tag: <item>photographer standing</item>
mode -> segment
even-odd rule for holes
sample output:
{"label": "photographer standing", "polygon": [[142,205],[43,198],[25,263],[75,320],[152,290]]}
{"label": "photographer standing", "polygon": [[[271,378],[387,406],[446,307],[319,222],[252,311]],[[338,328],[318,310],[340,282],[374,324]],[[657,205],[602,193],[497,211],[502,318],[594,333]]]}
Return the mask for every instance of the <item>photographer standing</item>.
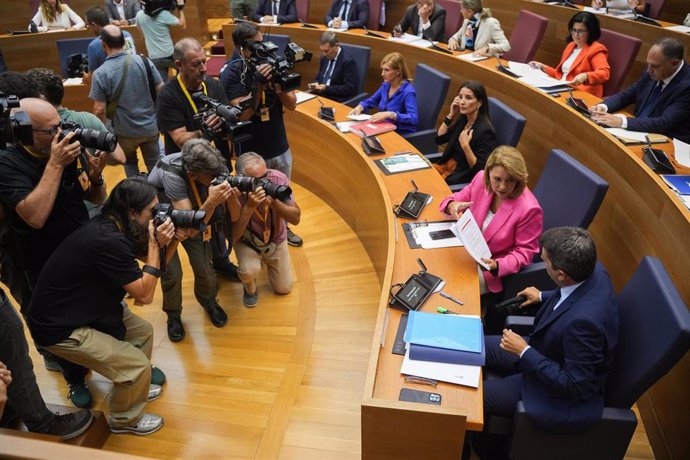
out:
{"label": "photographer standing", "polygon": [[[151,0],[136,14],[135,19],[137,25],[141,30],[144,36],[148,57],[152,60],[159,72],[163,82],[168,82],[168,69],[174,67],[173,52],[173,43],[169,27],[179,26],[186,30],[186,20],[183,8],[186,0]],[[179,18],[174,15],[169,10],[176,6],[179,12]]]}
{"label": "photographer standing", "polygon": [[[292,279],[290,256],[287,247],[287,233],[286,222],[296,225],[300,222],[301,212],[292,195],[285,203],[268,194],[262,186],[240,198],[243,205],[239,217],[233,224],[234,244],[239,263],[239,274],[243,284],[243,302],[246,307],[251,308],[257,305],[258,297],[256,278],[261,269],[262,261],[267,265],[270,286],[276,294],[287,294],[291,291]],[[253,152],[247,152],[238,158],[236,165],[238,174],[267,180],[278,186],[289,186],[289,181],[286,175],[280,171],[267,168],[265,161],[261,156]]]}
{"label": "photographer standing", "polygon": [[[251,95],[252,105],[242,113],[241,120],[251,120],[250,130],[253,134],[252,138],[238,145],[238,156],[247,151],[257,152],[263,157],[268,168],[279,170],[290,179],[292,168],[292,154],[289,147],[283,117],[284,108],[292,111],[296,109],[296,96],[294,91],[284,92],[278,83],[272,83],[273,70],[269,64],[252,65],[250,59],[253,53],[252,48],[253,44],[263,42],[263,36],[255,24],[241,23],[235,25],[232,35],[234,44],[242,59],[229,60],[219,78],[232,105],[237,105]],[[288,229],[288,243],[293,246],[302,246],[303,240]]]}
{"label": "photographer standing", "polygon": [[[153,213],[158,201],[155,188],[138,178],[124,179],[112,191],[100,215],[70,235],[55,251],[48,261],[38,280],[28,314],[28,325],[35,342],[56,355],[94,370],[114,382],[110,399],[109,429],[115,433],[151,434],[162,426],[163,420],[159,415],[143,413],[147,401],[161,397],[162,386],[152,383],[152,368],[150,360],[153,346],[153,329],[150,323],[134,315],[128,307],[123,308],[121,301],[126,292],[132,296],[136,304],[144,305],[152,302],[158,279],[163,274],[160,270],[160,249],[166,247],[168,258],[176,254],[175,227],[170,219],[154,224]],[[142,259],[145,264],[140,270],[137,259]]]}
{"label": "photographer standing", "polygon": [[[55,108],[48,102],[34,98],[20,99],[20,108],[30,117],[33,133],[33,145],[24,145],[20,142],[8,145],[7,149],[0,151],[0,200],[7,213],[10,227],[17,238],[19,256],[29,288],[33,288],[46,261],[65,238],[88,221],[88,212],[83,200],[99,205],[105,201],[106,190],[102,174],[108,155],[93,156],[89,154],[83,154],[80,142],[74,142],[75,132],[64,133],[60,127],[61,120]],[[91,403],[91,397],[84,383],[87,369],[60,360],[59,364],[70,389],[70,397],[77,407],[88,407]],[[47,360],[47,366],[54,370],[60,369]],[[22,307],[29,304],[29,299],[22,299]]]}
{"label": "photographer standing", "polygon": [[[210,185],[214,178],[227,172],[225,161],[217,150],[206,140],[194,139],[185,143],[181,152],[164,157],[153,170],[149,177],[149,183],[158,188],[162,201],[169,201],[176,210],[206,210],[205,223],[208,223],[217,207],[222,215],[228,212],[236,217],[239,213],[239,205],[237,199],[239,192],[225,181],[217,185]],[[222,328],[227,322],[228,316],[217,302],[217,280],[211,265],[212,251],[209,243],[210,229],[202,233],[193,229],[178,229],[177,234],[187,254],[194,273],[194,293],[197,300],[207,313],[213,325]],[[181,320],[182,306],[182,270],[179,259],[176,255],[171,260],[162,281],[163,297],[163,309],[168,316],[167,331],[169,339],[173,342],[181,341],[186,334]]]}
{"label": "photographer standing", "polygon": [[100,32],[102,46],[107,56],[104,64],[95,70],[89,96],[94,102],[94,113],[104,122],[107,114],[112,121],[113,128],[126,157],[125,173],[128,178],[139,174],[137,149],[140,149],[148,172],[152,170],[158,160],[160,154],[159,145],[159,134],[154,101],[155,95],[163,86],[162,80],[149,59],[141,56],[127,54],[125,50],[125,38],[121,29],[114,25],[106,25]]}

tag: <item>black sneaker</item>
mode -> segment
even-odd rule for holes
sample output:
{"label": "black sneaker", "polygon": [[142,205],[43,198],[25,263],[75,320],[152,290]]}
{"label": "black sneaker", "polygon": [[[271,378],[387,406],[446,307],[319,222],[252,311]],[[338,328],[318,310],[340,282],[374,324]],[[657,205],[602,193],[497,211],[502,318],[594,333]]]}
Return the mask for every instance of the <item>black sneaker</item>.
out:
{"label": "black sneaker", "polygon": [[76,407],[83,408],[87,408],[91,407],[92,401],[92,396],[88,387],[86,383],[83,381],[78,383],[72,384],[68,384],[68,392],[67,396],[72,402]]}
{"label": "black sneaker", "polygon": [[168,336],[171,342],[178,342],[182,340],[185,336],[185,331],[180,317],[170,317],[167,321],[167,330]]}
{"label": "black sneaker", "polygon": [[294,233],[288,225],[287,227],[287,241],[290,246],[299,247],[303,245],[303,239]]}
{"label": "black sneaker", "polygon": [[238,273],[238,267],[231,262],[227,261],[221,263],[213,263],[213,267],[216,273],[221,276],[235,282],[241,282]]}
{"label": "black sneaker", "polygon": [[205,307],[204,309],[207,313],[211,321],[214,326],[219,328],[225,326],[228,320],[228,317],[225,311],[215,302],[209,307]]}
{"label": "black sneaker", "polygon": [[60,415],[56,414],[55,420],[50,428],[46,433],[48,434],[60,436],[64,440],[68,440],[77,437],[87,430],[93,420],[93,415],[90,410],[81,410],[76,412]]}

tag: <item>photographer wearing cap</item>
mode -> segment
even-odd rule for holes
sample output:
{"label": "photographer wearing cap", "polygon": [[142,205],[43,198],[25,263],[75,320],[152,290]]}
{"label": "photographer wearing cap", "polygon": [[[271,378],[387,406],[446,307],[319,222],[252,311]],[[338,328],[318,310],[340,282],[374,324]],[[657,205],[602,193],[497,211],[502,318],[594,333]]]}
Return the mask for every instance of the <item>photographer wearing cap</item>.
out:
{"label": "photographer wearing cap", "polygon": [[[227,172],[226,162],[218,151],[206,140],[194,139],[185,143],[181,152],[169,155],[160,160],[149,176],[149,183],[158,188],[161,201],[171,202],[173,207],[180,210],[206,210],[205,222],[208,223],[217,208],[233,216],[239,216],[238,191],[226,182],[216,185],[210,185],[214,178]],[[194,272],[194,292],[197,300],[205,310],[214,326],[223,327],[227,322],[228,316],[217,302],[217,282],[215,273],[211,266],[212,249],[209,243],[210,229],[203,233],[190,229],[177,229],[177,235],[188,255],[190,264]],[[168,316],[167,329],[169,339],[173,342],[181,341],[186,334],[181,320],[182,306],[182,271],[179,259],[176,255],[171,260],[162,281],[163,297],[163,309]]]}
{"label": "photographer wearing cap", "polygon": [[[124,179],[112,191],[100,215],[68,236],[48,260],[38,280],[28,314],[28,325],[35,342],[56,355],[94,370],[112,381],[109,423],[111,432],[144,435],[157,431],[163,424],[161,416],[143,413],[147,401],[161,397],[162,386],[152,383],[152,368],[150,360],[153,347],[153,329],[150,323],[134,315],[128,307],[123,308],[121,301],[126,292],[133,297],[135,304],[144,305],[152,302],[160,275],[160,248],[166,248],[168,258],[176,253],[175,227],[169,218],[162,222],[154,222],[153,215],[158,201],[155,188],[139,178]],[[141,259],[145,265],[140,269],[137,259]]]}
{"label": "photographer wearing cap", "polygon": [[[258,291],[256,283],[256,277],[261,269],[262,262],[267,265],[270,286],[276,294],[287,294],[291,291],[292,277],[290,258],[287,246],[287,229],[286,222],[295,225],[300,222],[301,211],[291,194],[284,202],[268,194],[264,186],[260,186],[240,198],[242,208],[238,218],[233,223],[233,233],[235,248],[239,264],[239,275],[243,285],[243,304],[249,308],[256,306],[258,299]],[[249,152],[239,157],[236,163],[238,174],[260,179],[265,179],[278,186],[289,186],[289,181],[286,175],[280,171],[267,168],[265,160],[257,153]]]}
{"label": "photographer wearing cap", "polygon": [[[242,113],[241,120],[251,120],[250,130],[253,134],[252,138],[239,144],[237,154],[241,155],[249,151],[255,152],[263,157],[268,168],[279,170],[289,178],[291,177],[293,158],[288,142],[283,116],[284,109],[294,111],[296,107],[296,96],[294,91],[284,92],[279,83],[272,83],[273,70],[269,64],[261,64],[254,69],[249,63],[253,52],[250,45],[254,42],[263,42],[263,35],[255,24],[241,23],[235,25],[232,35],[233,42],[240,55],[240,59],[228,61],[219,78],[232,105],[238,105],[247,98],[251,98],[251,105]],[[302,239],[288,230],[289,245],[299,246],[303,244]]]}

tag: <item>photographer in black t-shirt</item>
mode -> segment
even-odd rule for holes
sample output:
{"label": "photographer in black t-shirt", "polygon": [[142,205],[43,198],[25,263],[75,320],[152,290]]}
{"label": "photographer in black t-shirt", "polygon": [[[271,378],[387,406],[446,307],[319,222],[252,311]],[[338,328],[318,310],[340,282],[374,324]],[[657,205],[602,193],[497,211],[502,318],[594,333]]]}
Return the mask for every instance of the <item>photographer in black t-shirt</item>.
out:
{"label": "photographer in black t-shirt", "polygon": [[[284,108],[292,111],[296,110],[296,96],[294,91],[284,92],[279,83],[271,83],[273,70],[269,64],[261,64],[255,69],[247,63],[253,53],[248,44],[252,42],[263,42],[263,35],[255,24],[243,22],[235,25],[232,36],[235,47],[240,52],[240,58],[229,60],[221,74],[220,79],[231,105],[238,105],[248,97],[252,98],[252,104],[241,115],[241,120],[252,120],[249,127],[253,137],[238,144],[238,155],[250,151],[255,152],[263,157],[268,168],[281,171],[290,179],[292,168],[292,155],[288,142],[283,116]],[[288,244],[300,247],[303,243],[301,238],[292,232],[288,226]]]}
{"label": "photographer in black t-shirt", "polygon": [[[159,224],[153,220],[153,210],[158,201],[156,189],[141,179],[131,178],[120,182],[112,191],[100,215],[67,237],[48,260],[37,282],[28,314],[28,325],[35,342],[56,355],[94,370],[114,382],[110,400],[110,428],[115,433],[133,432],[137,434],[148,434],[162,427],[162,417],[143,413],[146,402],[161,395],[164,376],[153,380],[150,359],[153,346],[153,328],[148,322],[135,316],[127,306],[124,310],[121,302],[126,292],[133,297],[135,304],[148,304],[152,302],[156,286],[163,273],[160,269],[160,248],[167,247],[168,260],[176,253],[175,228],[170,218]],[[142,259],[145,264],[141,270],[136,259]]]}

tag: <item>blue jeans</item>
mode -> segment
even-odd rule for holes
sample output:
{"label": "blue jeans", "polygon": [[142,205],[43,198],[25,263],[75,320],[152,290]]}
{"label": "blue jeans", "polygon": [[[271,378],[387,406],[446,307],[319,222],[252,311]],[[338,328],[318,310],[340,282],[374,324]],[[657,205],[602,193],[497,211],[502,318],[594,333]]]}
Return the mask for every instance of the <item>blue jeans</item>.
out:
{"label": "blue jeans", "polygon": [[48,410],[38,388],[22,324],[16,312],[4,292],[0,288],[0,359],[12,373],[12,382],[7,389],[8,402],[5,420],[9,419],[12,411],[18,415],[31,432],[46,432],[51,428],[56,416]]}

